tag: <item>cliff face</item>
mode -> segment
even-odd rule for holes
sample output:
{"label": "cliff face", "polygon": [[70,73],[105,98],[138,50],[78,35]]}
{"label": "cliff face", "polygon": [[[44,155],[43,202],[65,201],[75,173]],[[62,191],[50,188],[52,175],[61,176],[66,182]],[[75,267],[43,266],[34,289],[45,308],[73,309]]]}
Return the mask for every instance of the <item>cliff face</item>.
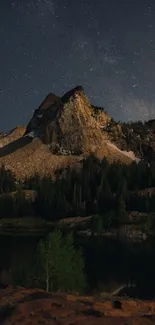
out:
{"label": "cliff face", "polygon": [[128,164],[134,161],[144,160],[147,162],[155,160],[155,141],[154,137],[155,131],[155,120],[144,123],[116,123],[102,108],[91,105],[81,85],[64,94],[61,98],[52,93],[47,96],[40,106],[36,109],[32,118],[26,128],[22,127],[18,127],[11,131],[5,134],[0,134],[0,164],[4,164],[14,172],[17,177],[27,177],[36,172],[41,174],[50,173],[57,168],[65,166],[76,166],[87,155],[93,154],[102,160],[105,156],[111,162],[116,162]]}
{"label": "cliff face", "polygon": [[28,125],[26,130],[25,135],[34,132],[35,136],[40,137],[45,144],[49,144],[51,151],[55,154],[70,154],[77,155],[95,153],[103,154],[105,145],[104,140],[111,140],[112,137],[108,131],[108,126],[112,119],[102,110],[91,105],[83,90],[83,88],[79,86],[70,91],[60,98],[50,94],[40,106],[40,108],[36,110],[32,119]]}

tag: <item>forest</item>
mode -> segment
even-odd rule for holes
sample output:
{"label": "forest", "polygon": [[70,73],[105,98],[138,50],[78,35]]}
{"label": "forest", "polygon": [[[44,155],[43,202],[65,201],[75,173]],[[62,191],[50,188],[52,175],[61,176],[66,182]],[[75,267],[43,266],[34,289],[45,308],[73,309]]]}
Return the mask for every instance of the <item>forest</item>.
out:
{"label": "forest", "polygon": [[[111,164],[105,159],[101,161],[93,156],[91,156],[83,160],[81,168],[77,169],[73,169],[69,168],[56,171],[55,177],[49,175],[42,178],[38,175],[34,175],[32,178],[28,179],[21,183],[15,179],[15,176],[3,166],[0,170],[0,218],[13,218],[31,216],[40,217],[48,221],[56,221],[64,218],[80,216],[84,217],[89,216],[94,216],[98,215],[103,227],[118,227],[128,221],[128,213],[131,211],[145,212],[147,217],[153,221],[154,220],[155,200],[155,191],[146,193],[144,189],[155,188],[155,164],[133,163],[130,165],[122,165],[115,163]],[[23,192],[28,190],[35,191],[36,195],[34,200],[27,199]],[[15,192],[15,195],[11,195],[11,192]]]}
{"label": "forest", "polygon": [[[42,178],[38,175],[34,175],[31,179],[27,179],[23,182],[17,181],[15,177],[11,171],[2,166],[0,170],[0,220],[15,220],[18,218],[32,217],[37,220],[40,218],[48,222],[55,223],[62,219],[72,217],[80,216],[84,219],[88,216],[92,216],[90,227],[93,232],[98,233],[99,238],[103,231],[121,227],[131,223],[129,217],[130,211],[144,212],[144,217],[134,220],[135,225],[137,225],[153,238],[155,234],[155,164],[133,163],[130,165],[122,165],[115,163],[111,164],[105,159],[101,161],[93,156],[91,156],[83,160],[79,169],[73,169],[69,168],[65,169],[57,170],[55,175],[47,176]],[[75,237],[75,233],[71,234],[70,230],[64,234],[55,229],[50,235],[41,238],[41,242],[37,240],[37,250],[32,254],[30,262],[29,256],[24,262],[20,257],[20,264],[16,263],[14,267],[11,265],[14,281],[16,284],[30,287],[35,285],[40,286],[48,290],[86,290],[100,287],[105,280],[105,284],[111,275],[112,270],[116,268],[115,275],[118,281],[128,281],[133,278],[135,282],[141,279],[135,274],[135,262],[133,270],[129,262],[131,258],[131,251],[124,252],[124,245],[120,246],[119,242],[115,243],[116,255],[111,252],[111,244],[104,244],[103,241],[92,236],[90,239],[83,242]],[[123,257],[123,265],[130,274],[127,276],[125,270],[120,274],[120,265],[114,262],[119,255]],[[48,283],[44,266],[48,263],[51,276]],[[33,200],[23,194],[28,191],[34,191],[36,194]],[[136,254],[136,262],[140,264],[145,261],[148,255],[142,258]],[[37,264],[37,256],[40,256],[38,269],[33,269]],[[60,274],[56,271],[53,265],[57,265],[60,270]],[[1,247],[7,246],[3,242],[3,238],[1,237],[2,242]],[[64,272],[69,275],[66,279],[64,276]],[[72,267],[72,263],[77,265],[76,268]],[[12,246],[10,238],[8,243]],[[1,254],[7,256],[3,252],[4,248]],[[147,252],[150,254],[150,247]],[[151,189],[152,191],[148,191],[145,189]],[[42,273],[37,274],[38,270]],[[106,265],[103,263],[106,259]],[[54,258],[56,262],[52,262]],[[128,256],[127,261],[125,256]]]}

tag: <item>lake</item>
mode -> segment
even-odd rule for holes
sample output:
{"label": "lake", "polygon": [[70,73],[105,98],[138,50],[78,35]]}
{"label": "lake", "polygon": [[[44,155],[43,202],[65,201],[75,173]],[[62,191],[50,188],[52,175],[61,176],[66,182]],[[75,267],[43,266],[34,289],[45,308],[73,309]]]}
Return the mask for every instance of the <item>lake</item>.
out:
{"label": "lake", "polygon": [[[138,298],[153,299],[155,296],[155,240],[149,240],[140,243],[122,242],[115,239],[95,237],[86,238],[78,237],[76,240],[76,246],[81,246],[82,247],[85,260],[87,279],[91,293],[101,292],[110,292],[114,290],[122,284],[136,284],[136,287],[132,289],[127,289],[121,294],[125,294]],[[13,280],[19,285],[27,285],[23,283],[27,268],[31,268],[34,258],[36,248],[39,238],[31,236],[23,236],[23,237],[0,235],[0,269],[8,270],[10,269],[13,276]]]}

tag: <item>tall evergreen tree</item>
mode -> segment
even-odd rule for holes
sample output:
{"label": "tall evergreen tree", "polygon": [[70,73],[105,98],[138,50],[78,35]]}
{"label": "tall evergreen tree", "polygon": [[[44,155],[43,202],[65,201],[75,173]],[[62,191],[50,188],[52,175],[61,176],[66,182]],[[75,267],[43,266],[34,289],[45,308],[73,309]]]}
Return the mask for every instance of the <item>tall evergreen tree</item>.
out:
{"label": "tall evergreen tree", "polygon": [[126,221],[127,215],[126,211],[126,207],[124,199],[122,195],[118,197],[117,202],[117,216],[118,224],[124,224]]}

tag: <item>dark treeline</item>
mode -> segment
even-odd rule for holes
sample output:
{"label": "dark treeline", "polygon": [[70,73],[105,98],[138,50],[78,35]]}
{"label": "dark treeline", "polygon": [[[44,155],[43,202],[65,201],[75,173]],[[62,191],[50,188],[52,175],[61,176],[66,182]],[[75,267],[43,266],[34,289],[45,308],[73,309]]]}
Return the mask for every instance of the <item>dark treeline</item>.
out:
{"label": "dark treeline", "polygon": [[[0,217],[4,218],[28,216],[38,216],[43,218],[48,221],[55,221],[66,217],[77,216],[102,215],[104,220],[110,225],[116,225],[126,222],[126,211],[140,211],[148,213],[153,213],[155,208],[155,195],[150,195],[140,196],[137,191],[142,190],[146,188],[155,187],[155,164],[133,163],[131,165],[109,164],[106,159],[101,161],[92,156],[83,160],[82,167],[77,170],[69,168],[57,171],[54,180],[49,176],[41,179],[38,174],[21,184],[18,183],[11,172],[2,167],[0,171],[0,193],[3,194],[0,198]],[[36,198],[32,201],[25,198],[23,189],[36,191]],[[16,190],[16,195],[12,196],[9,193]]]}

